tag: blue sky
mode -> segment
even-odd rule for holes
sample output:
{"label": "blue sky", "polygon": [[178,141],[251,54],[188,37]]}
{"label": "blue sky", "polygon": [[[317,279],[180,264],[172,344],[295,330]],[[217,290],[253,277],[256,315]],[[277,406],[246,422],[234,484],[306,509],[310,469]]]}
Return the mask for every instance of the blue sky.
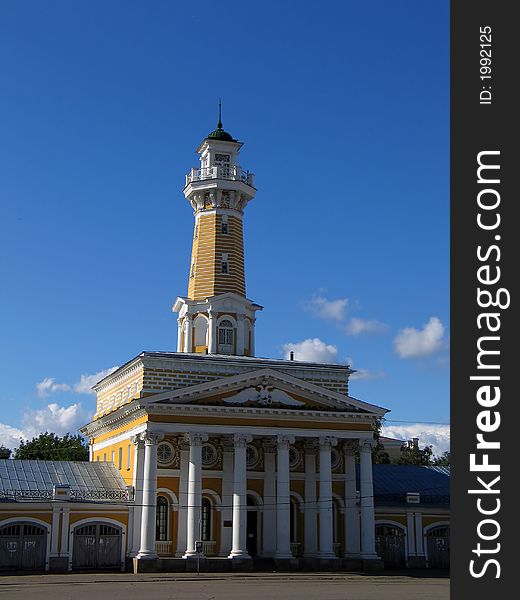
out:
{"label": "blue sky", "polygon": [[296,357],[350,363],[360,372],[350,385],[353,396],[390,408],[388,431],[395,435],[421,434],[421,440],[445,449],[449,416],[449,9],[448,1],[292,2],[193,3],[117,1],[20,1],[0,4],[0,132],[0,201],[2,206],[0,325],[0,363],[2,367],[0,441],[12,446],[17,437],[52,428],[64,432],[85,424],[95,405],[88,388],[98,374],[123,363],[143,350],[175,350],[177,322],[169,307],[176,296],[186,294],[193,215],[182,194],[185,173],[199,161],[194,151],[200,141],[215,127],[218,97],[223,97],[223,127],[244,142],[240,163],[255,173],[258,194],[245,213],[247,296],[266,307],[257,320],[257,356],[282,357],[293,347]]}

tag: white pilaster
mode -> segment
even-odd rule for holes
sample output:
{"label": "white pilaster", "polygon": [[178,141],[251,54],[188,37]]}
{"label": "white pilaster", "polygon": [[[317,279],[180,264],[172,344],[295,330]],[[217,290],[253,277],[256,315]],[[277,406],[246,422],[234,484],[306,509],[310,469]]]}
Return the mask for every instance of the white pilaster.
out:
{"label": "white pilaster", "polygon": [[233,482],[234,476],[233,472],[234,458],[234,446],[233,441],[226,438],[222,440],[223,453],[222,464],[223,475],[222,478],[222,483],[221,542],[219,556],[223,556],[227,557],[230,553],[232,549],[232,527],[225,527],[224,523],[232,522],[233,514]]}
{"label": "white pilaster", "polygon": [[178,325],[178,331],[177,348],[177,352],[182,352],[183,350],[182,337],[182,319],[178,317],[177,321]]}
{"label": "white pilaster", "polygon": [[277,438],[277,529],[277,545],[275,555],[276,558],[293,558],[290,546],[290,480],[289,457],[289,448],[290,444],[294,443],[294,436],[280,435]]}
{"label": "white pilaster", "polygon": [[50,556],[58,556],[59,529],[59,525],[60,509],[59,505],[53,505],[52,512],[52,518],[51,541]]}
{"label": "white pilaster", "polygon": [[214,311],[210,310],[208,312],[209,317],[208,340],[208,353],[213,354],[217,353],[217,331],[216,324],[217,320]]}
{"label": "white pilaster", "polygon": [[416,552],[415,547],[415,536],[414,517],[414,513],[411,511],[407,511],[407,533],[408,553],[408,557],[415,556]]}
{"label": "white pilaster", "polygon": [[371,441],[365,440],[360,442],[360,476],[361,530],[361,550],[363,559],[376,559],[378,557],[375,551],[375,522],[373,492],[372,463],[372,445]]}
{"label": "white pilaster", "polygon": [[247,443],[252,442],[252,436],[248,434],[234,434],[234,481],[233,504],[233,533],[232,537],[233,545],[229,558],[250,558],[247,549],[247,487],[246,464],[246,453]]}
{"label": "white pilaster", "polygon": [[70,508],[65,506],[62,510],[61,535],[60,551],[59,553],[60,557],[69,557],[69,516]]}
{"label": "white pilaster", "polygon": [[422,557],[424,556],[423,531],[422,513],[416,511],[415,516],[415,526],[416,548],[416,555]]}
{"label": "white pilaster", "polygon": [[337,444],[337,439],[329,437],[321,437],[319,440],[319,507],[318,511],[319,517],[319,549],[318,556],[321,558],[336,558],[333,548],[333,531],[332,480],[331,457],[331,448]]}
{"label": "white pilaster", "polygon": [[130,439],[134,445],[134,468],[133,475],[134,497],[133,525],[132,532],[132,536],[129,555],[134,558],[138,553],[140,548],[143,501],[144,471],[144,461],[145,447],[144,442],[139,435],[135,435]]}
{"label": "white pilaster", "polygon": [[237,318],[237,336],[236,351],[237,355],[244,355],[244,348],[245,344],[244,335],[244,315],[238,313]]}
{"label": "white pilaster", "polygon": [[304,490],[305,498],[304,521],[304,557],[312,557],[316,556],[318,549],[317,538],[318,534],[317,525],[316,469],[316,443],[312,441],[305,442],[305,486]]}
{"label": "white pilaster", "polygon": [[141,434],[141,438],[144,442],[145,446],[143,476],[143,495],[142,500],[143,506],[141,528],[141,540],[139,552],[136,558],[143,559],[149,559],[158,558],[155,549],[156,510],[157,494],[157,444],[165,436],[160,433],[146,431]]}
{"label": "white pilaster", "polygon": [[274,556],[276,552],[276,526],[277,518],[276,509],[277,505],[276,500],[277,495],[276,486],[276,445],[273,440],[267,440],[263,442],[264,460],[264,471],[265,475],[264,482],[263,528],[263,546],[262,555],[268,557]]}
{"label": "white pilaster", "polygon": [[184,320],[184,353],[188,353],[192,351],[192,340],[193,334],[192,319],[190,314],[186,314]]}
{"label": "white pilaster", "polygon": [[344,534],[345,542],[345,558],[359,558],[360,552],[360,529],[359,510],[357,504],[356,472],[355,457],[355,452],[358,444],[354,442],[346,442],[343,447],[344,451],[345,467],[345,530]]}
{"label": "white pilaster", "polygon": [[180,462],[179,489],[179,504],[178,517],[177,540],[176,556],[181,557],[185,554],[187,546],[187,534],[186,530],[187,522],[188,493],[189,459],[190,452],[189,447],[184,440],[179,440]]}
{"label": "white pilaster", "polygon": [[200,526],[202,499],[202,459],[201,454],[202,448],[202,444],[208,440],[208,435],[204,433],[188,433],[190,445],[189,468],[188,491],[187,528],[187,543],[184,558],[196,557],[195,544],[199,537],[200,533]]}
{"label": "white pilaster", "polygon": [[251,340],[249,354],[252,357],[256,356],[255,355],[255,325],[256,319],[252,319],[251,324]]}

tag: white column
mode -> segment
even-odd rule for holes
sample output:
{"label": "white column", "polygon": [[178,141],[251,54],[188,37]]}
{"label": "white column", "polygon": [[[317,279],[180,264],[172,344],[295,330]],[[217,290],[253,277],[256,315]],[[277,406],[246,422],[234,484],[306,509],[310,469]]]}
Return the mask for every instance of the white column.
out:
{"label": "white column", "polygon": [[183,350],[182,337],[182,319],[178,317],[177,321],[178,325],[178,331],[177,348],[177,352],[182,352]]}
{"label": "white column", "polygon": [[186,314],[184,321],[184,353],[188,353],[192,352],[192,320],[191,315]]}
{"label": "white column", "polygon": [[343,447],[344,451],[345,467],[345,530],[344,534],[345,542],[345,558],[359,558],[360,552],[360,533],[359,510],[357,504],[356,469],[355,460],[355,452],[357,448],[357,442],[346,442]]}
{"label": "white column", "polygon": [[59,505],[54,505],[52,511],[52,518],[51,541],[50,556],[58,556],[59,527],[59,523],[60,509]]}
{"label": "white column", "polygon": [[221,542],[219,556],[227,557],[230,553],[232,548],[232,528],[223,524],[232,522],[233,514],[233,478],[234,446],[233,439],[224,438],[222,441],[223,454],[222,463],[223,476],[222,477],[222,496],[221,525]]}
{"label": "white column", "polygon": [[418,512],[415,515],[415,526],[416,548],[416,555],[422,557],[424,556],[423,532],[422,513]]}
{"label": "white column", "polygon": [[414,513],[411,511],[407,511],[407,533],[408,553],[408,557],[412,557],[416,555],[415,544],[415,538],[414,517]]}
{"label": "white column", "polygon": [[180,463],[179,490],[179,501],[178,520],[176,557],[182,557],[186,551],[187,543],[186,527],[187,523],[188,489],[188,481],[189,459],[190,452],[189,447],[185,440],[179,439]]}
{"label": "white column", "polygon": [[251,330],[250,328],[251,336],[251,343],[249,352],[250,352],[249,356],[254,357],[255,355],[255,325],[256,319],[252,319],[251,322]]}
{"label": "white column", "polygon": [[201,506],[202,504],[202,459],[201,454],[202,448],[202,444],[208,440],[208,435],[204,433],[188,433],[190,445],[189,466],[188,493],[187,522],[187,543],[184,558],[196,557],[195,542],[199,539],[200,533]]}
{"label": "white column", "polygon": [[143,483],[141,535],[141,540],[139,552],[136,558],[143,559],[149,559],[158,558],[155,549],[156,512],[157,492],[157,444],[164,436],[162,433],[146,431],[141,434],[141,438],[144,442],[145,446],[143,476]]}
{"label": "white column", "polygon": [[69,514],[70,508],[67,507],[62,509],[61,535],[60,551],[59,553],[60,557],[69,557]]}
{"label": "white column", "polygon": [[252,441],[252,436],[248,434],[234,434],[234,481],[233,504],[233,533],[232,537],[233,545],[229,558],[250,558],[247,549],[247,485],[246,462],[246,452],[247,444]]}
{"label": "white column", "polygon": [[245,344],[244,335],[244,315],[238,314],[237,317],[237,336],[236,351],[237,355],[244,355],[244,348]]}
{"label": "white column", "polygon": [[214,311],[210,310],[208,312],[209,317],[208,340],[208,353],[213,354],[217,353],[217,340],[216,321],[216,317]]}
{"label": "white column", "polygon": [[337,444],[337,439],[329,437],[321,437],[319,440],[319,506],[318,510],[319,518],[319,549],[318,556],[321,558],[336,558],[333,548],[333,531],[332,480],[331,457],[331,448]]}
{"label": "white column", "polygon": [[275,558],[293,558],[290,546],[290,480],[289,457],[289,448],[290,444],[294,443],[294,436],[280,435],[277,438],[277,526],[276,530],[277,534],[277,544]]}
{"label": "white column", "polygon": [[305,484],[304,493],[305,497],[304,522],[304,557],[312,557],[316,556],[318,549],[317,539],[318,533],[317,527],[316,480],[316,442],[308,440],[304,445],[305,453]]}
{"label": "white column", "polygon": [[263,542],[262,555],[268,557],[274,556],[276,551],[276,509],[277,505],[276,500],[276,445],[274,440],[265,440],[263,444],[264,458],[264,479],[263,502]]}
{"label": "white column", "polygon": [[133,475],[134,497],[133,528],[133,533],[131,542],[129,555],[135,558],[139,551],[141,543],[141,532],[143,500],[144,472],[144,455],[145,453],[144,442],[139,435],[135,435],[130,439],[134,445],[134,464]]}
{"label": "white column", "polygon": [[375,522],[373,492],[372,467],[372,441],[363,439],[360,443],[360,477],[361,531],[361,550],[363,559],[374,559],[379,558],[375,552]]}

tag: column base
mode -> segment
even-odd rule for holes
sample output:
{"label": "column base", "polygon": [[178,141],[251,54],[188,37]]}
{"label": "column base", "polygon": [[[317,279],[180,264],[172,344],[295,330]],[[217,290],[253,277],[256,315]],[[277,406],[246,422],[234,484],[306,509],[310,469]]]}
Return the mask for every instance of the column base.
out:
{"label": "column base", "polygon": [[343,558],[355,560],[357,560],[361,559],[361,555],[359,552],[355,553],[348,553],[348,552],[343,555]]}
{"label": "column base", "polygon": [[158,556],[156,552],[154,552],[150,551],[150,552],[145,551],[141,552],[141,550],[135,557],[136,559],[143,560],[151,560],[158,559]]}
{"label": "column base", "polygon": [[145,558],[133,557],[133,570],[134,574],[143,573],[157,572],[159,569],[159,562],[160,562],[158,557],[154,558]]}
{"label": "column base", "polygon": [[316,554],[316,558],[324,560],[330,560],[337,559],[338,558],[336,554],[333,552],[325,552],[321,553]]}
{"label": "column base", "polygon": [[198,553],[194,551],[186,551],[182,556],[183,559],[197,559],[197,558],[201,559],[201,560],[206,558],[206,556],[202,553]]}
{"label": "column base", "polygon": [[275,553],[273,556],[274,559],[280,559],[282,560],[291,559],[295,558],[292,553],[285,553],[279,552],[281,553],[276,552]]}
{"label": "column base", "polygon": [[251,559],[251,557],[248,553],[247,551],[231,551],[227,558],[232,559],[243,559],[247,560]]}

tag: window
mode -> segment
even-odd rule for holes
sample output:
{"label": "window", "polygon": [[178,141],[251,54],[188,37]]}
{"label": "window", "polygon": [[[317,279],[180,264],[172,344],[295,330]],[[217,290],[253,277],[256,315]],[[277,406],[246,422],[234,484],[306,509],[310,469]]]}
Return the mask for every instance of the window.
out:
{"label": "window", "polygon": [[103,455],[103,462],[107,462],[107,455],[105,452]]}
{"label": "window", "polygon": [[127,470],[130,470],[131,464],[131,445],[130,443],[127,447]]}
{"label": "window", "polygon": [[223,215],[222,217],[221,228],[221,233],[226,235],[229,233],[228,226],[228,220],[227,215]]}
{"label": "window", "polygon": [[290,541],[293,543],[297,542],[297,508],[295,502],[291,498],[290,503]]}
{"label": "window", "polygon": [[118,451],[118,469],[120,470],[122,469],[123,457],[123,449],[121,446]]}
{"label": "window", "polygon": [[[233,346],[234,338],[234,333],[233,324],[228,320],[223,320],[220,324],[218,330],[218,342],[219,348],[223,346],[226,347],[226,346],[231,348]],[[222,348],[220,349],[224,350],[227,348]]]}
{"label": "window", "polygon": [[166,541],[168,538],[168,503],[167,499],[163,496],[158,496],[157,499],[156,522],[156,541]]}
{"label": "window", "polygon": [[198,236],[198,225],[195,226],[194,238],[196,239]]}
{"label": "window", "polygon": [[190,277],[194,277],[195,275],[195,262],[193,259],[190,272]]}
{"label": "window", "polygon": [[229,274],[229,269],[228,254],[224,253],[222,254],[221,265],[221,272],[225,274]]}
{"label": "window", "polygon": [[211,510],[212,508],[210,500],[206,497],[203,497],[202,500],[201,523],[201,541],[211,541]]}
{"label": "window", "polygon": [[160,442],[157,447],[157,461],[160,466],[166,466],[170,465],[175,457],[175,451],[173,446],[168,442]]}
{"label": "window", "polygon": [[114,449],[111,453],[111,461],[115,466],[115,451]]}

